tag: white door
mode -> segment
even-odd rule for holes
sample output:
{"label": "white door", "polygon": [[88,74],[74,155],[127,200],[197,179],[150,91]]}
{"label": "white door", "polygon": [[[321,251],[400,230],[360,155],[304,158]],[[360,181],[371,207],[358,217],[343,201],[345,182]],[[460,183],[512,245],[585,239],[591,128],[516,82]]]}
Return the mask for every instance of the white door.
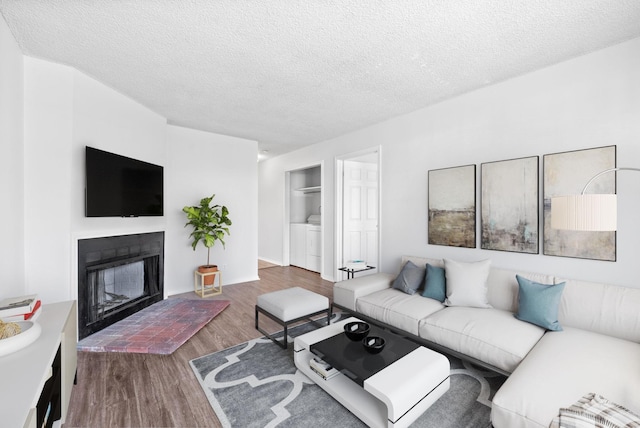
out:
{"label": "white door", "polygon": [[[343,254],[342,267],[350,260],[364,260],[369,265],[376,266],[378,258],[378,168],[377,164],[352,161],[344,161],[343,199]],[[358,276],[377,272],[377,268],[358,274]]]}

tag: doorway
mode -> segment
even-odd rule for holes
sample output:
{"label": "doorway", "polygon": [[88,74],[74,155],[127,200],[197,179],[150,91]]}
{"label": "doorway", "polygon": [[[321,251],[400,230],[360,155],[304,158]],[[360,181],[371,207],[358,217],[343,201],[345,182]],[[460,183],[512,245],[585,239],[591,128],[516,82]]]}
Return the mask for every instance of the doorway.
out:
{"label": "doorway", "polygon": [[285,172],[285,189],[286,193],[285,202],[284,253],[283,257],[284,265],[292,265],[322,274],[323,268],[323,241],[322,232],[323,228],[322,215],[323,195],[322,162]]}
{"label": "doorway", "polygon": [[376,273],[380,265],[380,147],[346,155],[336,159],[336,218],[336,260],[335,275],[336,281],[347,279],[346,273],[338,270],[349,262],[355,260],[361,260],[376,268],[355,275],[360,276]]}

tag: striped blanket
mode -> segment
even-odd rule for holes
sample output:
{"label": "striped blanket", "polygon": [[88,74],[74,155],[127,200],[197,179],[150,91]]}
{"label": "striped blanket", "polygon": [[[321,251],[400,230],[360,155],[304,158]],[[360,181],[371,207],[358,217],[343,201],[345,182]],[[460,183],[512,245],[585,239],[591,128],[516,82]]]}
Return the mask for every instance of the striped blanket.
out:
{"label": "striped blanket", "polygon": [[589,393],[582,397],[579,401],[568,408],[561,408],[559,414],[551,423],[550,428],[640,428],[640,417],[624,407],[614,403],[599,395],[593,393]]}

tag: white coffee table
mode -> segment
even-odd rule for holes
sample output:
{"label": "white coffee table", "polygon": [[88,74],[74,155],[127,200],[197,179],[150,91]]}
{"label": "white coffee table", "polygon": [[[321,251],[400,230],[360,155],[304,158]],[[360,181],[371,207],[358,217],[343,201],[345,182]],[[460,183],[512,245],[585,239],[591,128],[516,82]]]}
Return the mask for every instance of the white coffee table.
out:
{"label": "white coffee table", "polygon": [[370,427],[407,427],[414,421],[449,389],[450,383],[449,377],[450,369],[449,361],[445,356],[421,346],[364,380],[362,386],[343,374],[325,380],[310,369],[309,362],[314,356],[310,349],[312,345],[339,334],[343,334],[345,324],[358,319],[350,318],[294,338],[294,360],[297,368]]}

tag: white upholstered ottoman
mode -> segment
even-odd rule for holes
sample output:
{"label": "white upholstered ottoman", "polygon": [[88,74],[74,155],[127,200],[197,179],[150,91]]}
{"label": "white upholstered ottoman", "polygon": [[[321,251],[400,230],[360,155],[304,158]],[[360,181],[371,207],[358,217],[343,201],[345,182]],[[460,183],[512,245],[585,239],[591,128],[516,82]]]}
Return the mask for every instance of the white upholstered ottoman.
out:
{"label": "white upholstered ottoman", "polygon": [[[288,325],[326,312],[327,318],[327,325],[329,325],[331,316],[331,308],[328,298],[307,290],[300,287],[294,287],[286,289],[268,293],[258,296],[255,308],[255,328],[263,334],[285,349],[287,348],[287,329]],[[282,341],[278,341],[270,334],[262,330],[259,326],[259,313],[264,314],[279,324],[284,328]]]}

